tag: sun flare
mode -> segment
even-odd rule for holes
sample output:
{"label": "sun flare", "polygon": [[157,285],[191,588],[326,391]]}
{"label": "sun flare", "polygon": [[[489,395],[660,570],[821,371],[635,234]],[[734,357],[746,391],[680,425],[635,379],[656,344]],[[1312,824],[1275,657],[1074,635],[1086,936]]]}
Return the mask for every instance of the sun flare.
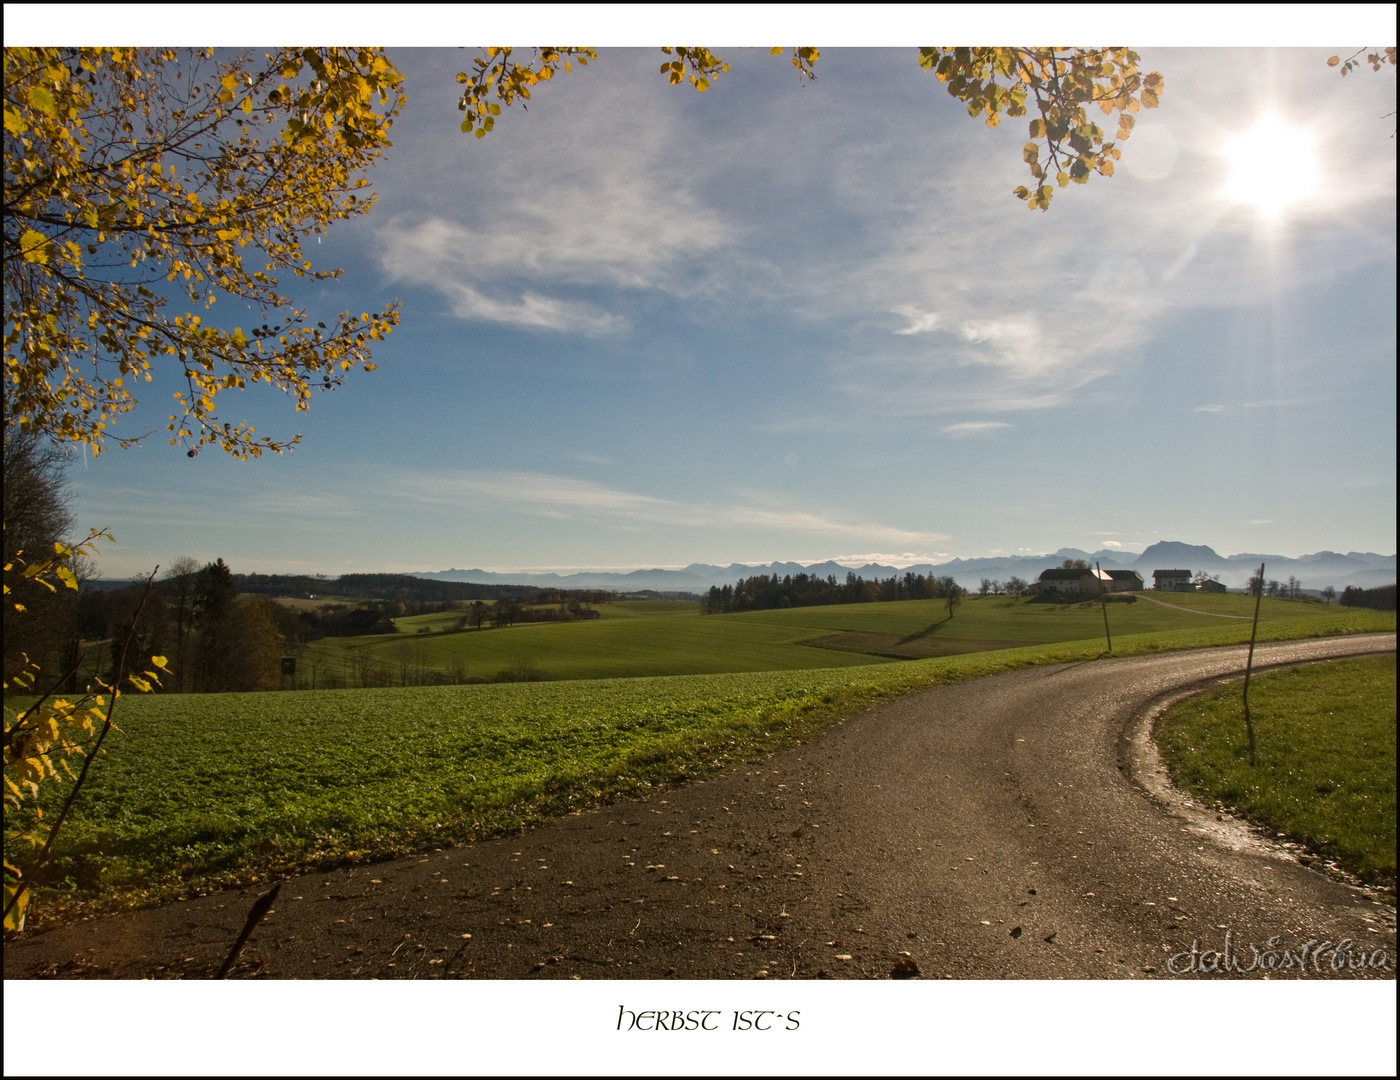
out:
{"label": "sun flare", "polygon": [[1265,116],[1252,128],[1229,142],[1223,152],[1228,165],[1228,178],[1222,193],[1228,200],[1252,206],[1263,218],[1276,219],[1288,209],[1316,192],[1319,184],[1316,142],[1311,134],[1274,116]]}

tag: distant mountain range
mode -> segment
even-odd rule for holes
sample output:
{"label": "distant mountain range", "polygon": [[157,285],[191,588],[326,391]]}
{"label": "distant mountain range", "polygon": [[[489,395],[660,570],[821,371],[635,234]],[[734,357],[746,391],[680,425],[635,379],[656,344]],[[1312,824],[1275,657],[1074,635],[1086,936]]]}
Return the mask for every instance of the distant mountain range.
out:
{"label": "distant mountain range", "polygon": [[1339,590],[1349,585],[1368,588],[1396,582],[1396,556],[1351,551],[1345,554],[1323,551],[1297,558],[1251,553],[1222,556],[1209,547],[1165,540],[1151,545],[1140,554],[1108,550],[1093,552],[1068,547],[1046,555],[955,559],[948,562],[895,567],[872,563],[852,567],[830,561],[807,565],[787,561],[756,565],[733,563],[726,566],[696,563],[679,570],[645,569],[627,573],[585,572],[564,575],[553,573],[490,572],[478,569],[452,569],[411,575],[421,578],[489,584],[514,584],[564,588],[590,588],[622,591],[703,592],[716,585],[732,584],[741,578],[759,574],[835,576],[843,580],[849,571],[866,579],[902,576],[907,572],[953,577],[960,585],[975,590],[983,577],[1002,580],[1015,576],[1032,582],[1046,569],[1060,566],[1067,559],[1083,559],[1107,569],[1138,569],[1150,588],[1153,569],[1184,569],[1216,576],[1229,587],[1242,589],[1264,561],[1266,579],[1284,581],[1290,576],[1297,578],[1305,589],[1316,590],[1331,585]]}

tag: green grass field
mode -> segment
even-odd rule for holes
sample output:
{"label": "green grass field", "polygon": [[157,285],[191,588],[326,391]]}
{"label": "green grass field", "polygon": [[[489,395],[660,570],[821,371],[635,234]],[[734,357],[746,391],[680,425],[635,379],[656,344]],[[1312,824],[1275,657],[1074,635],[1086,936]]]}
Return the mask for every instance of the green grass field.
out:
{"label": "green grass field", "polygon": [[[574,808],[760,757],[878,701],[925,686],[1039,664],[1092,660],[1104,652],[1101,638],[912,661],[808,670],[537,683],[208,695],[125,696],[109,751],[95,766],[36,898],[35,925],[90,907],[143,902],[282,873],[438,847],[546,819]],[[1294,607],[1302,616],[1261,625],[1261,640],[1395,629],[1394,614],[1336,607],[1325,617]],[[1234,643],[1241,637],[1240,624],[1212,618],[1209,626],[1115,637],[1116,656]],[[56,783],[46,789],[44,805],[51,813],[65,791]],[[26,849],[7,849],[6,858],[23,860]],[[768,615],[781,626],[791,612]]]}
{"label": "green grass field", "polygon": [[1332,661],[1261,674],[1251,681],[1250,702],[1257,743],[1257,764],[1251,768],[1239,683],[1178,702],[1159,720],[1156,738],[1176,783],[1205,800],[1217,802],[1330,858],[1367,881],[1394,884],[1396,871],[1396,660],[1394,655]]}
{"label": "green grass field", "polygon": [[[520,664],[547,679],[581,679],[802,669],[862,665],[1101,637],[1104,619],[1097,603],[1045,604],[1003,597],[968,598],[949,620],[943,601],[855,604],[705,616],[694,603],[671,601],[623,601],[599,605],[601,619],[568,623],[528,623],[505,628],[449,632],[460,612],[397,619],[398,635],[324,639],[307,648],[298,677],[307,685],[410,685],[438,678],[491,677]],[[1232,625],[1246,636],[1254,601],[1237,595],[1171,594],[1172,608],[1145,600],[1108,606],[1110,628],[1114,636]],[[1335,617],[1338,608],[1266,598],[1260,622]]]}

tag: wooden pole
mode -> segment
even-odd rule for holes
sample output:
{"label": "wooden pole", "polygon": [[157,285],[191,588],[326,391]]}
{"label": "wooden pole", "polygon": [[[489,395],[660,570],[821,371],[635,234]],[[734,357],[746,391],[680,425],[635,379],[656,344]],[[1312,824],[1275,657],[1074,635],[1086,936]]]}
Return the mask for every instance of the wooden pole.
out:
{"label": "wooden pole", "polygon": [[1256,741],[1248,699],[1248,692],[1252,666],[1252,660],[1257,634],[1257,627],[1264,580],[1265,564],[1261,562],[1256,583],[1256,604],[1253,620],[1243,693],[1243,706],[1249,741],[1249,760],[1252,768],[1256,762]]}
{"label": "wooden pole", "polygon": [[1107,651],[1111,654],[1112,650],[1111,633],[1110,633],[1106,610],[1106,598],[1104,585],[1098,561],[1095,562],[1096,579],[1098,584],[1108,649]]}

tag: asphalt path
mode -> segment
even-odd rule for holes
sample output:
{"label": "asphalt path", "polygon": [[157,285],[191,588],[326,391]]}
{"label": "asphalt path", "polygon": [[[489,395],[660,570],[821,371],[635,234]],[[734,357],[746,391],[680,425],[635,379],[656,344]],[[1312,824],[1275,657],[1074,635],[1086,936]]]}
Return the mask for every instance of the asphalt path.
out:
{"label": "asphalt path", "polygon": [[[1306,955],[1309,977],[1395,978],[1395,909],[1298,861],[1298,853],[1164,788],[1145,731],[1162,703],[1244,669],[1245,649],[1235,647],[1036,668],[919,692],[846,719],[809,742],[724,774],[559,819],[515,835],[409,858],[289,879],[245,949],[231,977],[569,979],[887,978],[896,973],[926,978],[1206,978],[1293,975],[1283,954]],[[259,893],[249,888],[26,935],[5,945],[5,977],[207,977],[217,970]],[[1395,634],[1269,644],[1256,649],[1255,668],[1395,649]]]}

